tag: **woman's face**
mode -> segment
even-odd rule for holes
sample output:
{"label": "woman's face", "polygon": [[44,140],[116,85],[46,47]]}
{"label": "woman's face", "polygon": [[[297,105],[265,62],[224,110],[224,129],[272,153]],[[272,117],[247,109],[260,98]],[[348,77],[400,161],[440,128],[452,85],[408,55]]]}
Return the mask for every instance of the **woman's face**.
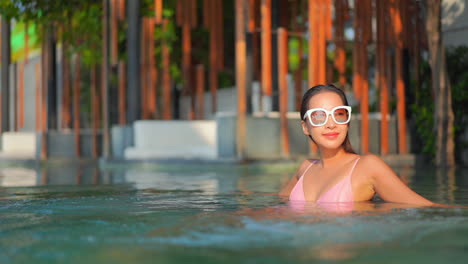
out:
{"label": "woman's face", "polygon": [[[322,126],[312,126],[308,118],[302,121],[302,126],[304,135],[312,136],[315,143],[320,147],[331,149],[335,149],[341,147],[345,139],[348,132],[348,124],[336,124],[332,116],[328,116],[327,122]],[[308,104],[308,109],[319,108],[323,108],[329,111],[338,106],[343,106],[344,103],[339,95],[333,92],[326,91],[315,95],[310,98]]]}

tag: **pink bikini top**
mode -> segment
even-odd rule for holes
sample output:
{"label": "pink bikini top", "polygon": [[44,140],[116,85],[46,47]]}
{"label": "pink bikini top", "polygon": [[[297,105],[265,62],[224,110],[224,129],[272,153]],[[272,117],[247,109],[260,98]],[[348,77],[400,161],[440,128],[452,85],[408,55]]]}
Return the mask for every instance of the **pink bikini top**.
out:
{"label": "pink bikini top", "polygon": [[[348,175],[341,180],[335,185],[324,193],[316,202],[319,203],[331,203],[350,202],[354,202],[354,198],[352,190],[351,177],[353,171],[356,165],[359,160],[359,157],[355,162],[351,170]],[[305,174],[308,170],[313,164],[317,163],[317,161],[310,164],[303,173],[291,192],[289,197],[290,201],[305,201],[303,186],[303,179]]]}

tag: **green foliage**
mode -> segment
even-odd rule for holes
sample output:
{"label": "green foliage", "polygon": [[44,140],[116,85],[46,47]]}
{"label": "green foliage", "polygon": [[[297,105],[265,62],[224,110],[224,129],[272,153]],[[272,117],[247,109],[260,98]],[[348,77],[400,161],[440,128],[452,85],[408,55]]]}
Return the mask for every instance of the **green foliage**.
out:
{"label": "green foliage", "polygon": [[98,0],[78,0],[56,1],[32,0],[0,0],[0,14],[6,18],[28,23],[32,24],[36,27],[39,34],[39,41],[46,37],[47,30],[54,30],[60,32],[57,36],[58,42],[67,42],[70,49],[66,52],[73,53],[80,52],[82,55],[83,64],[88,65],[99,63],[101,56],[101,36],[102,28],[101,24],[102,10],[102,1]]}
{"label": "green foliage", "polygon": [[468,46],[459,46],[457,47],[448,48],[446,53],[448,72],[452,90],[452,107],[455,119],[454,123],[455,143],[455,152],[458,154],[462,150],[468,147],[468,143],[464,137],[465,132],[468,128],[468,107],[466,107],[468,104]]}
{"label": "green foliage", "polygon": [[[413,118],[416,123],[416,127],[418,139],[422,148],[422,153],[426,154],[434,158],[436,149],[434,131],[434,103],[431,91],[431,85],[430,68],[429,64],[426,62],[421,64],[420,73],[421,71],[421,82],[415,93],[415,103],[409,106]],[[412,85],[413,87],[417,87],[417,85]]]}

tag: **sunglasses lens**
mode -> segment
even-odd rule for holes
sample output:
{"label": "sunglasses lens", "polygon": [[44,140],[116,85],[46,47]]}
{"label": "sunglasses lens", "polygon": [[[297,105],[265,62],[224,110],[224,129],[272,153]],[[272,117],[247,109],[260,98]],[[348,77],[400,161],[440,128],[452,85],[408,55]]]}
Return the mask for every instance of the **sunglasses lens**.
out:
{"label": "sunglasses lens", "polygon": [[350,114],[348,110],[345,108],[337,108],[333,113],[334,118],[337,123],[344,123],[348,122]]}
{"label": "sunglasses lens", "polygon": [[313,125],[318,126],[325,124],[327,117],[327,113],[321,110],[315,110],[317,111],[313,111],[310,115],[310,120]]}

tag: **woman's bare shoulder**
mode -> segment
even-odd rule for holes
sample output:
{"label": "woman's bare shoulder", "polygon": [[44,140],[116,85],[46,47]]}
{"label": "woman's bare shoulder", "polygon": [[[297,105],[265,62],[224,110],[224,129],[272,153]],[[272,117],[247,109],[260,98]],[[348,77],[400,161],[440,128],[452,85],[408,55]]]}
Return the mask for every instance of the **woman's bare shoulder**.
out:
{"label": "woman's bare shoulder", "polygon": [[301,176],[309,166],[318,162],[318,160],[311,159],[307,159],[303,161],[299,167],[295,175],[298,180]]}
{"label": "woman's bare shoulder", "polygon": [[366,154],[360,156],[360,159],[359,163],[364,167],[373,168],[386,165],[386,164],[379,156],[372,154]]}
{"label": "woman's bare shoulder", "polygon": [[382,158],[376,155],[372,154],[366,154],[361,156],[359,163],[360,170],[362,174],[369,176],[369,179],[373,179],[375,177],[379,177],[391,172],[392,170],[382,159]]}

